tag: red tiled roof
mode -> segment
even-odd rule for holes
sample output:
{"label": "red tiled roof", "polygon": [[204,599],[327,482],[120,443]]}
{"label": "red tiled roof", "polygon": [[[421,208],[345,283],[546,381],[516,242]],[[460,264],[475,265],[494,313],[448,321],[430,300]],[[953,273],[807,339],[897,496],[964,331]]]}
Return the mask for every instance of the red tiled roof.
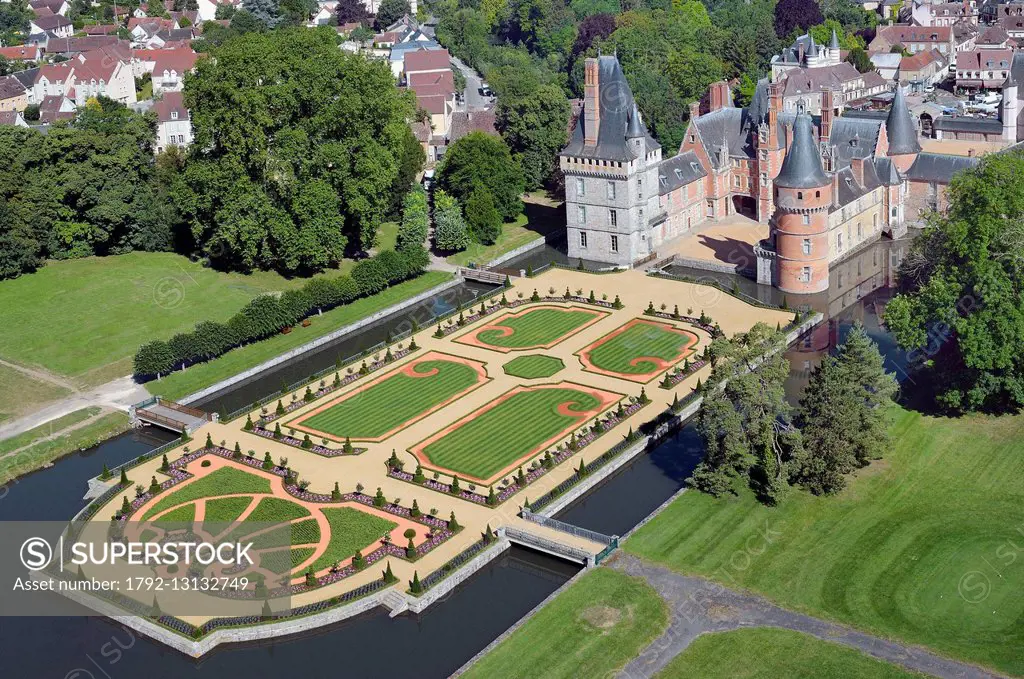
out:
{"label": "red tiled roof", "polygon": [[115,35],[120,27],[116,25],[90,25],[84,27],[84,31],[88,36],[109,35]]}
{"label": "red tiled roof", "polygon": [[99,49],[107,46],[121,43],[126,46],[130,46],[127,41],[120,41],[116,35],[96,35],[92,36],[73,38],[50,39],[47,43],[46,48],[46,53],[76,53]]}
{"label": "red tiled roof", "polygon": [[71,21],[65,17],[58,15],[37,17],[33,22],[40,28],[44,30],[53,30],[72,25]]}
{"label": "red tiled roof", "polygon": [[45,77],[50,83],[62,83],[67,82],[74,72],[74,65],[71,61],[57,64],[45,64],[40,66],[37,82]]}
{"label": "red tiled roof", "polygon": [[173,71],[180,74],[190,72],[194,67],[199,55],[190,48],[176,48],[170,49],[136,50],[134,55],[142,61],[154,63],[153,72],[160,73]]}
{"label": "red tiled roof", "polygon": [[[173,120],[188,120],[190,115],[188,110],[184,104],[182,92],[166,92],[161,99],[154,102],[153,106],[153,110],[157,115],[159,122],[169,122]],[[172,113],[177,113],[177,117],[172,116]]]}
{"label": "red tiled roof", "polygon": [[418,93],[420,87],[429,86],[433,86],[445,92],[451,93],[455,91],[454,78],[451,70],[436,72],[422,72],[409,74],[407,78],[409,87],[415,89]]}
{"label": "red tiled roof", "polygon": [[21,114],[17,111],[10,110],[12,111],[0,111],[0,125],[13,126],[16,124],[18,119]]}
{"label": "red tiled roof", "polygon": [[[966,70],[1009,70],[1013,60],[1013,49],[976,49],[968,51],[957,53],[956,58],[957,71]],[[1001,65],[1004,61],[1006,65]]]}
{"label": "red tiled roof", "polygon": [[23,84],[16,78],[11,76],[0,77],[0,100],[10,99],[26,95],[26,90]]}
{"label": "red tiled roof", "polygon": [[446,107],[446,103],[449,99],[446,95],[436,94],[432,95],[417,96],[417,102],[419,107],[432,114],[441,114],[445,113]]}
{"label": "red tiled roof", "polygon": [[450,68],[450,56],[446,49],[439,50],[418,50],[406,52],[404,56],[404,69],[407,74],[411,72],[440,70]]}
{"label": "red tiled roof", "polygon": [[910,56],[902,57],[900,64],[900,71],[918,71],[932,63],[942,61],[941,55],[934,49],[922,51]]}
{"label": "red tiled roof", "polygon": [[910,42],[949,42],[952,37],[952,26],[932,26],[928,27],[904,25],[893,25],[891,26],[880,26],[877,30],[878,35],[890,43],[897,42],[905,43]]}
{"label": "red tiled roof", "polygon": [[32,61],[38,58],[41,49],[36,46],[24,46],[0,47],[0,56],[12,61]]}

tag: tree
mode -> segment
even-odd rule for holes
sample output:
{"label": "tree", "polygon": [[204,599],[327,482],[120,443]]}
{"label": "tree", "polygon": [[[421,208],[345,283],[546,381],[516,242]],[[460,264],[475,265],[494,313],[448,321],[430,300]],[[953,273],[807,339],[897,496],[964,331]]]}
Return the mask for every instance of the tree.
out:
{"label": "tree", "polygon": [[434,199],[435,246],[441,251],[456,251],[463,250],[469,245],[470,239],[467,225],[457,200],[440,188],[435,194]]}
{"label": "tree", "polygon": [[570,110],[564,91],[556,85],[547,84],[541,86],[526,96],[517,98],[500,98],[496,110],[496,126],[522,168],[526,189],[534,189],[549,181],[557,168],[557,155],[567,143],[567,129]]}
{"label": "tree", "polygon": [[863,73],[874,71],[875,67],[867,53],[863,48],[857,47],[849,51],[845,61],[855,66],[858,72]]}
{"label": "tree", "polygon": [[429,229],[429,216],[427,196],[426,191],[420,186],[416,186],[413,190],[409,191],[404,202],[402,218],[397,237],[397,247],[401,250],[411,247],[422,247],[427,238]]}
{"label": "tree", "polygon": [[698,419],[698,429],[710,452],[694,472],[690,482],[716,496],[731,489],[731,477],[744,473],[761,500],[767,504],[777,504],[785,493],[796,461],[803,456],[799,430],[792,426],[790,407],[785,400],[784,384],[789,372],[789,364],[778,350],[782,335],[763,323],[757,323],[746,333],[742,333],[729,340],[722,338],[715,339],[711,346],[714,368],[710,380],[712,384],[727,381],[721,390],[713,389],[707,394]]}
{"label": "tree", "polygon": [[813,374],[802,398],[797,422],[803,434],[804,453],[797,476],[802,484],[815,494],[836,493],[846,485],[844,475],[880,457],[889,439],[885,406],[890,403],[896,388],[895,378],[884,371],[882,354],[858,322],[834,356],[827,356]]}
{"label": "tree", "polygon": [[470,194],[466,203],[466,222],[470,233],[475,240],[483,244],[493,244],[500,235],[502,223],[500,214],[489,191],[485,189],[478,189]]}
{"label": "tree", "polygon": [[774,24],[776,35],[782,39],[786,39],[793,34],[795,30],[805,31],[811,27],[824,21],[818,2],[814,0],[779,0],[775,7],[775,20]]}
{"label": "tree", "polygon": [[191,159],[171,192],[196,241],[215,265],[235,269],[274,268],[289,272],[315,272],[338,262],[351,243],[364,250],[373,246],[377,229],[393,203],[389,190],[395,185],[414,107],[410,93],[398,92],[388,66],[337,49],[335,30],[325,27],[319,29],[289,28],[231,38],[212,51],[215,58],[201,59],[185,93],[196,137]]}
{"label": "tree", "polygon": [[412,14],[409,0],[382,0],[377,11],[375,22],[376,28],[380,31],[384,30],[406,14]]}
{"label": "tree", "polygon": [[342,25],[350,23],[365,23],[369,21],[370,15],[363,0],[340,0],[335,10],[335,14],[338,24]]}
{"label": "tree", "polygon": [[1021,225],[1024,214],[1024,189],[1018,180],[1024,170],[1024,155],[1018,152],[986,156],[978,166],[955,176],[949,186],[947,213],[926,216],[928,226],[915,240],[899,271],[899,292],[886,308],[885,320],[902,348],[910,351],[911,365],[918,378],[929,382],[937,404],[951,411],[1019,409],[1024,403],[1024,275],[1024,240]]}
{"label": "tree", "polygon": [[524,178],[520,165],[512,156],[506,143],[500,138],[477,131],[460,138],[448,148],[437,170],[438,185],[465,206],[469,221],[469,195],[483,188],[490,194],[491,200],[499,215],[499,219],[510,221],[522,212],[521,196],[524,190]]}

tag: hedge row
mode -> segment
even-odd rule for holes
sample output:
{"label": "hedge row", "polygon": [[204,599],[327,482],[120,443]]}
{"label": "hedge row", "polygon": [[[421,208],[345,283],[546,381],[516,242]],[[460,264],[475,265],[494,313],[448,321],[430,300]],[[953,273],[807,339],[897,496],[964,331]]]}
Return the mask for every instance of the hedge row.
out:
{"label": "hedge row", "polygon": [[272,336],[314,314],[379,292],[389,286],[419,275],[430,261],[423,247],[406,249],[400,252],[389,250],[356,264],[350,275],[313,279],[300,289],[290,290],[278,295],[268,294],[257,296],[225,323],[206,321],[198,323],[193,331],[178,334],[167,340],[155,340],[140,346],[134,358],[134,374],[143,378],[163,375],[191,364],[215,358],[236,347]]}

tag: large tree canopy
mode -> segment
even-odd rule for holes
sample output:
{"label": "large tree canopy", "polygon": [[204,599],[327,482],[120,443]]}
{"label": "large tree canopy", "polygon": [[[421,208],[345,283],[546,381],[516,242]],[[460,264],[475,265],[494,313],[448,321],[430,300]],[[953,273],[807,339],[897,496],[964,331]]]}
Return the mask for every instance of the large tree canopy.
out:
{"label": "large tree canopy", "polygon": [[549,181],[557,168],[557,155],[567,142],[567,130],[570,108],[564,92],[556,85],[542,85],[526,96],[518,97],[509,97],[499,100],[496,112],[496,125],[522,166],[527,188],[532,190]]}
{"label": "large tree canopy", "polygon": [[197,73],[186,80],[185,97],[192,114],[195,139],[192,156],[174,193],[195,239],[214,262],[230,268],[274,268],[290,272],[319,270],[340,260],[347,246],[367,249],[373,245],[378,226],[393,203],[390,193],[399,175],[411,132],[407,123],[415,111],[411,94],[398,91],[387,65],[339,51],[333,29],[284,29],[229,39],[197,64]]}
{"label": "large tree canopy", "polygon": [[470,217],[469,198],[472,194],[482,191],[489,192],[493,206],[503,220],[510,221],[522,212],[521,196],[524,190],[524,180],[520,166],[512,157],[508,147],[501,138],[481,132],[472,132],[451,145],[438,168],[439,186],[466,206],[467,221]]}
{"label": "large tree canopy", "polygon": [[902,347],[912,351],[922,375],[933,379],[937,403],[952,410],[1017,409],[1024,405],[1024,187],[1019,180],[1024,174],[1024,153],[1017,152],[986,156],[979,166],[956,176],[950,185],[948,213],[932,215],[900,269],[900,293],[888,304],[885,319]]}

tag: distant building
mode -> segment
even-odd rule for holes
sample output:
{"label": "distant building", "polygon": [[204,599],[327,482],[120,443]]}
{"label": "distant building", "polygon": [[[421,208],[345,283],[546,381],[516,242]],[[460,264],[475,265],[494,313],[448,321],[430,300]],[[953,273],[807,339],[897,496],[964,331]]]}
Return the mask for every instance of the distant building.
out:
{"label": "distant building", "polygon": [[948,57],[955,53],[954,31],[951,26],[939,26],[927,27],[897,24],[889,26],[879,26],[875,37],[868,46],[869,52],[889,52],[894,45],[901,47],[911,54],[934,49],[944,56]]}
{"label": "distant building", "polygon": [[193,142],[193,133],[189,111],[184,104],[182,92],[166,92],[162,97],[154,102],[153,109],[157,116],[157,127],[156,152],[162,152],[171,146],[187,147]]}

